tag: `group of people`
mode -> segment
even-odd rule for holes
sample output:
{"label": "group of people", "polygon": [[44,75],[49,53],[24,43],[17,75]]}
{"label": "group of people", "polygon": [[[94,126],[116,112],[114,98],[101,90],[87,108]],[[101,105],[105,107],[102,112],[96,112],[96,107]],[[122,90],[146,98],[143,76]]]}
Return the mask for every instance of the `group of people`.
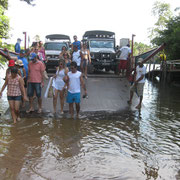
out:
{"label": "group of people", "polygon": [[[42,87],[44,86],[45,68],[45,64],[46,58],[44,49],[41,41],[38,43],[33,43],[31,50],[26,54],[24,50],[20,50],[18,57],[10,56],[8,49],[4,49],[7,53],[6,57],[9,61],[8,68],[6,72],[5,82],[0,92],[0,98],[7,85],[7,96],[10,107],[11,113],[14,123],[20,120],[19,114],[19,110],[21,102],[23,107],[25,101],[29,101],[29,109],[25,112],[29,113],[34,111],[33,102],[37,96],[38,102],[38,109],[37,113],[42,113]],[[67,101],[69,104],[69,112],[73,118],[74,112],[73,104],[75,103],[76,105],[77,116],[79,116],[80,106],[80,98],[81,84],[84,89],[84,95],[87,95],[86,88],[83,79],[83,75],[79,70],[83,71],[82,63],[86,60],[86,61],[90,61],[87,59],[88,53],[85,44],[80,51],[79,48],[78,43],[79,42],[75,41],[73,47],[73,51],[71,55],[64,47],[60,55],[59,65],[56,70],[56,73],[53,78],[53,84],[52,84],[54,91],[53,103],[54,109],[54,113],[56,113],[56,108],[58,93],[60,94],[61,114],[63,114],[64,100],[64,94],[66,90],[68,90],[67,97]],[[15,46],[15,51],[17,48],[17,43]],[[18,38],[18,44],[21,42]],[[87,77],[87,74],[84,76]]]}
{"label": "group of people", "polygon": [[[5,82],[0,92],[0,98],[4,90],[7,85],[7,95],[12,117],[15,124],[20,119],[19,114],[19,110],[21,102],[23,107],[25,101],[29,101],[29,109],[25,112],[29,113],[34,111],[33,102],[37,96],[38,102],[38,109],[37,113],[42,113],[42,100],[41,95],[42,89],[44,85],[45,71],[46,68],[44,63],[46,60],[45,52],[42,41],[38,43],[34,43],[31,50],[25,54],[25,50],[20,50],[18,57],[10,56],[7,49],[4,50],[7,51],[7,58],[9,61],[9,66],[6,73]],[[74,105],[75,103],[77,118],[79,115],[80,109],[81,89],[81,85],[84,90],[84,97],[87,97],[87,92],[83,77],[84,76],[87,80],[87,67],[88,63],[91,63],[91,59],[89,51],[86,44],[81,45],[81,41],[77,41],[77,36],[73,36],[75,41],[72,44],[72,52],[67,51],[66,47],[63,47],[61,52],[59,56],[59,65],[56,69],[56,73],[53,77],[52,88],[53,86],[53,101],[54,113],[56,113],[56,109],[58,96],[59,93],[60,99],[60,106],[61,108],[60,113],[63,114],[65,92],[67,91],[66,103],[69,103],[69,112],[72,117],[74,116]],[[140,110],[143,96],[143,88],[145,80],[145,72],[146,70],[144,65],[142,59],[139,59],[137,68],[136,69],[136,76],[133,85],[130,90],[130,100],[127,102],[131,105],[134,92],[136,92],[140,98],[139,104],[135,107]],[[129,57],[130,52],[130,48],[128,46],[122,48],[120,58],[123,63],[120,63],[121,68],[126,67],[126,62]],[[15,49],[18,47],[15,45]]]}

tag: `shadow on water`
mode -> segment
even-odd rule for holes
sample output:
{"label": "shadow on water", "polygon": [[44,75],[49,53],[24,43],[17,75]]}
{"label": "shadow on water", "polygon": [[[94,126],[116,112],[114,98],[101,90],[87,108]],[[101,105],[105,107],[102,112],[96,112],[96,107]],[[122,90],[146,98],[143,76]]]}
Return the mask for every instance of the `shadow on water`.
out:
{"label": "shadow on water", "polygon": [[88,179],[111,179],[115,180],[124,179],[143,179],[180,179],[180,161],[179,157],[180,153],[180,145],[179,141],[180,137],[179,131],[180,125],[180,102],[179,89],[175,88],[161,87],[157,84],[153,84],[149,82],[145,86],[142,112],[130,109],[120,112],[115,112],[111,113],[103,112],[99,112],[95,113],[87,112],[82,113],[80,119],[72,119],[61,116],[53,117],[49,112],[42,117],[40,116],[35,117],[30,115],[26,118],[24,118],[16,125],[12,125],[10,121],[5,120],[10,117],[4,116],[0,123],[0,174],[3,179],[18,179],[22,180],[37,179],[43,180],[50,179],[54,180],[59,179],[65,180],[74,179],[83,180]]}

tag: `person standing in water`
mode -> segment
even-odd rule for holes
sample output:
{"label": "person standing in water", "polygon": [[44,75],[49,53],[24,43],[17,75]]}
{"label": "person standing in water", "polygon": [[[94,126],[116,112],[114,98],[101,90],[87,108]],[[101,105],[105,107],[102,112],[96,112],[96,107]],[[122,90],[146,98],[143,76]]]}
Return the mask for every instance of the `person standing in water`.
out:
{"label": "person standing in water", "polygon": [[85,95],[86,97],[87,93],[86,88],[84,82],[83,77],[81,72],[77,70],[77,63],[74,61],[72,61],[70,66],[71,70],[72,71],[68,72],[67,76],[64,77],[64,81],[68,84],[68,91],[67,98],[66,100],[68,104],[69,102],[69,112],[72,118],[74,117],[74,110],[73,106],[75,102],[76,108],[77,117],[79,117],[80,107],[81,90],[81,86],[83,87]]}
{"label": "person standing in water", "polygon": [[26,101],[27,101],[26,93],[25,92],[23,79],[18,75],[18,69],[15,67],[13,67],[9,76],[7,76],[4,84],[0,92],[0,97],[2,97],[2,93],[7,85],[7,97],[9,104],[11,113],[13,120],[14,124],[15,123],[20,120],[19,112],[20,104],[23,96],[23,100]]}
{"label": "person standing in water", "polygon": [[64,106],[64,96],[66,85],[63,79],[68,72],[68,68],[66,67],[65,66],[65,61],[61,59],[59,62],[59,66],[56,71],[56,75],[53,77],[53,81],[52,86],[54,88],[53,105],[54,109],[54,113],[56,113],[56,109],[57,103],[58,93],[60,97],[61,114],[64,114],[63,110]]}
{"label": "person standing in water", "polygon": [[130,91],[130,101],[129,99],[128,104],[132,105],[130,104],[132,104],[132,100],[134,92],[137,92],[137,94],[140,100],[139,99],[139,103],[136,107],[136,109],[141,109],[141,107],[143,96],[143,92],[145,80],[146,68],[143,64],[143,60],[144,59],[140,58],[138,60],[138,66],[136,68],[135,80],[133,85],[131,86]]}

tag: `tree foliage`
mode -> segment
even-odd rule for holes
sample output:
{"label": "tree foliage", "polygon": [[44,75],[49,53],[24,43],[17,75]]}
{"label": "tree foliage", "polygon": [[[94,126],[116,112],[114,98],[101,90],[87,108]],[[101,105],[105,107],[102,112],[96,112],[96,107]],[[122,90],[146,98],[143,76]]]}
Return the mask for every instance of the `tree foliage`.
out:
{"label": "tree foliage", "polygon": [[153,16],[157,18],[157,20],[154,26],[155,27],[150,28],[149,31],[150,29],[150,34],[149,38],[152,39],[157,36],[158,36],[160,31],[162,31],[165,27],[168,21],[172,16],[172,13],[170,9],[170,4],[166,3],[163,3],[159,1],[156,1],[153,6],[152,11]]}
{"label": "tree foliage", "polygon": [[5,12],[5,10],[3,6],[0,6],[0,39],[5,38],[5,39],[8,38],[8,33],[10,28],[9,23],[9,18],[4,14]]}
{"label": "tree foliage", "polygon": [[34,5],[32,6],[36,5],[32,3],[36,0],[21,0],[19,1],[24,1],[30,5]]}
{"label": "tree foliage", "polygon": [[8,0],[0,0],[0,6],[4,7],[2,8],[8,9]]}
{"label": "tree foliage", "polygon": [[146,52],[152,49],[153,48],[149,45],[147,45],[143,43],[139,42],[140,43],[136,42],[135,41],[133,48],[133,55],[136,56]]}
{"label": "tree foliage", "polygon": [[165,49],[167,56],[167,58],[173,60],[180,59],[180,16],[178,16],[170,19],[167,23],[164,30],[159,31],[159,36],[155,37],[152,41],[153,44],[159,45],[165,42],[166,43],[166,47]]}

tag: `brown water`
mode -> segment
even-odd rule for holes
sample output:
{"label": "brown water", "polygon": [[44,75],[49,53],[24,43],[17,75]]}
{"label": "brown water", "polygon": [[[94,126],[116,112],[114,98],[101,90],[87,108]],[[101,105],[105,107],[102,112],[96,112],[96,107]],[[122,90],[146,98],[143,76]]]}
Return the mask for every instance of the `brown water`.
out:
{"label": "brown water", "polygon": [[[180,179],[180,95],[179,97],[180,87],[169,87],[160,88],[159,85],[146,82],[143,102],[144,107],[141,113],[129,110],[129,111],[110,114],[101,113],[91,114],[84,114],[82,118],[78,120],[66,119],[49,117],[39,118],[22,118],[21,122],[14,126],[11,121],[9,115],[2,115],[0,123],[0,179],[7,180],[15,179],[22,180],[69,180],[73,179],[82,180],[121,180],[168,179],[166,180]],[[8,105],[4,97],[0,102],[0,110],[3,114]]]}

